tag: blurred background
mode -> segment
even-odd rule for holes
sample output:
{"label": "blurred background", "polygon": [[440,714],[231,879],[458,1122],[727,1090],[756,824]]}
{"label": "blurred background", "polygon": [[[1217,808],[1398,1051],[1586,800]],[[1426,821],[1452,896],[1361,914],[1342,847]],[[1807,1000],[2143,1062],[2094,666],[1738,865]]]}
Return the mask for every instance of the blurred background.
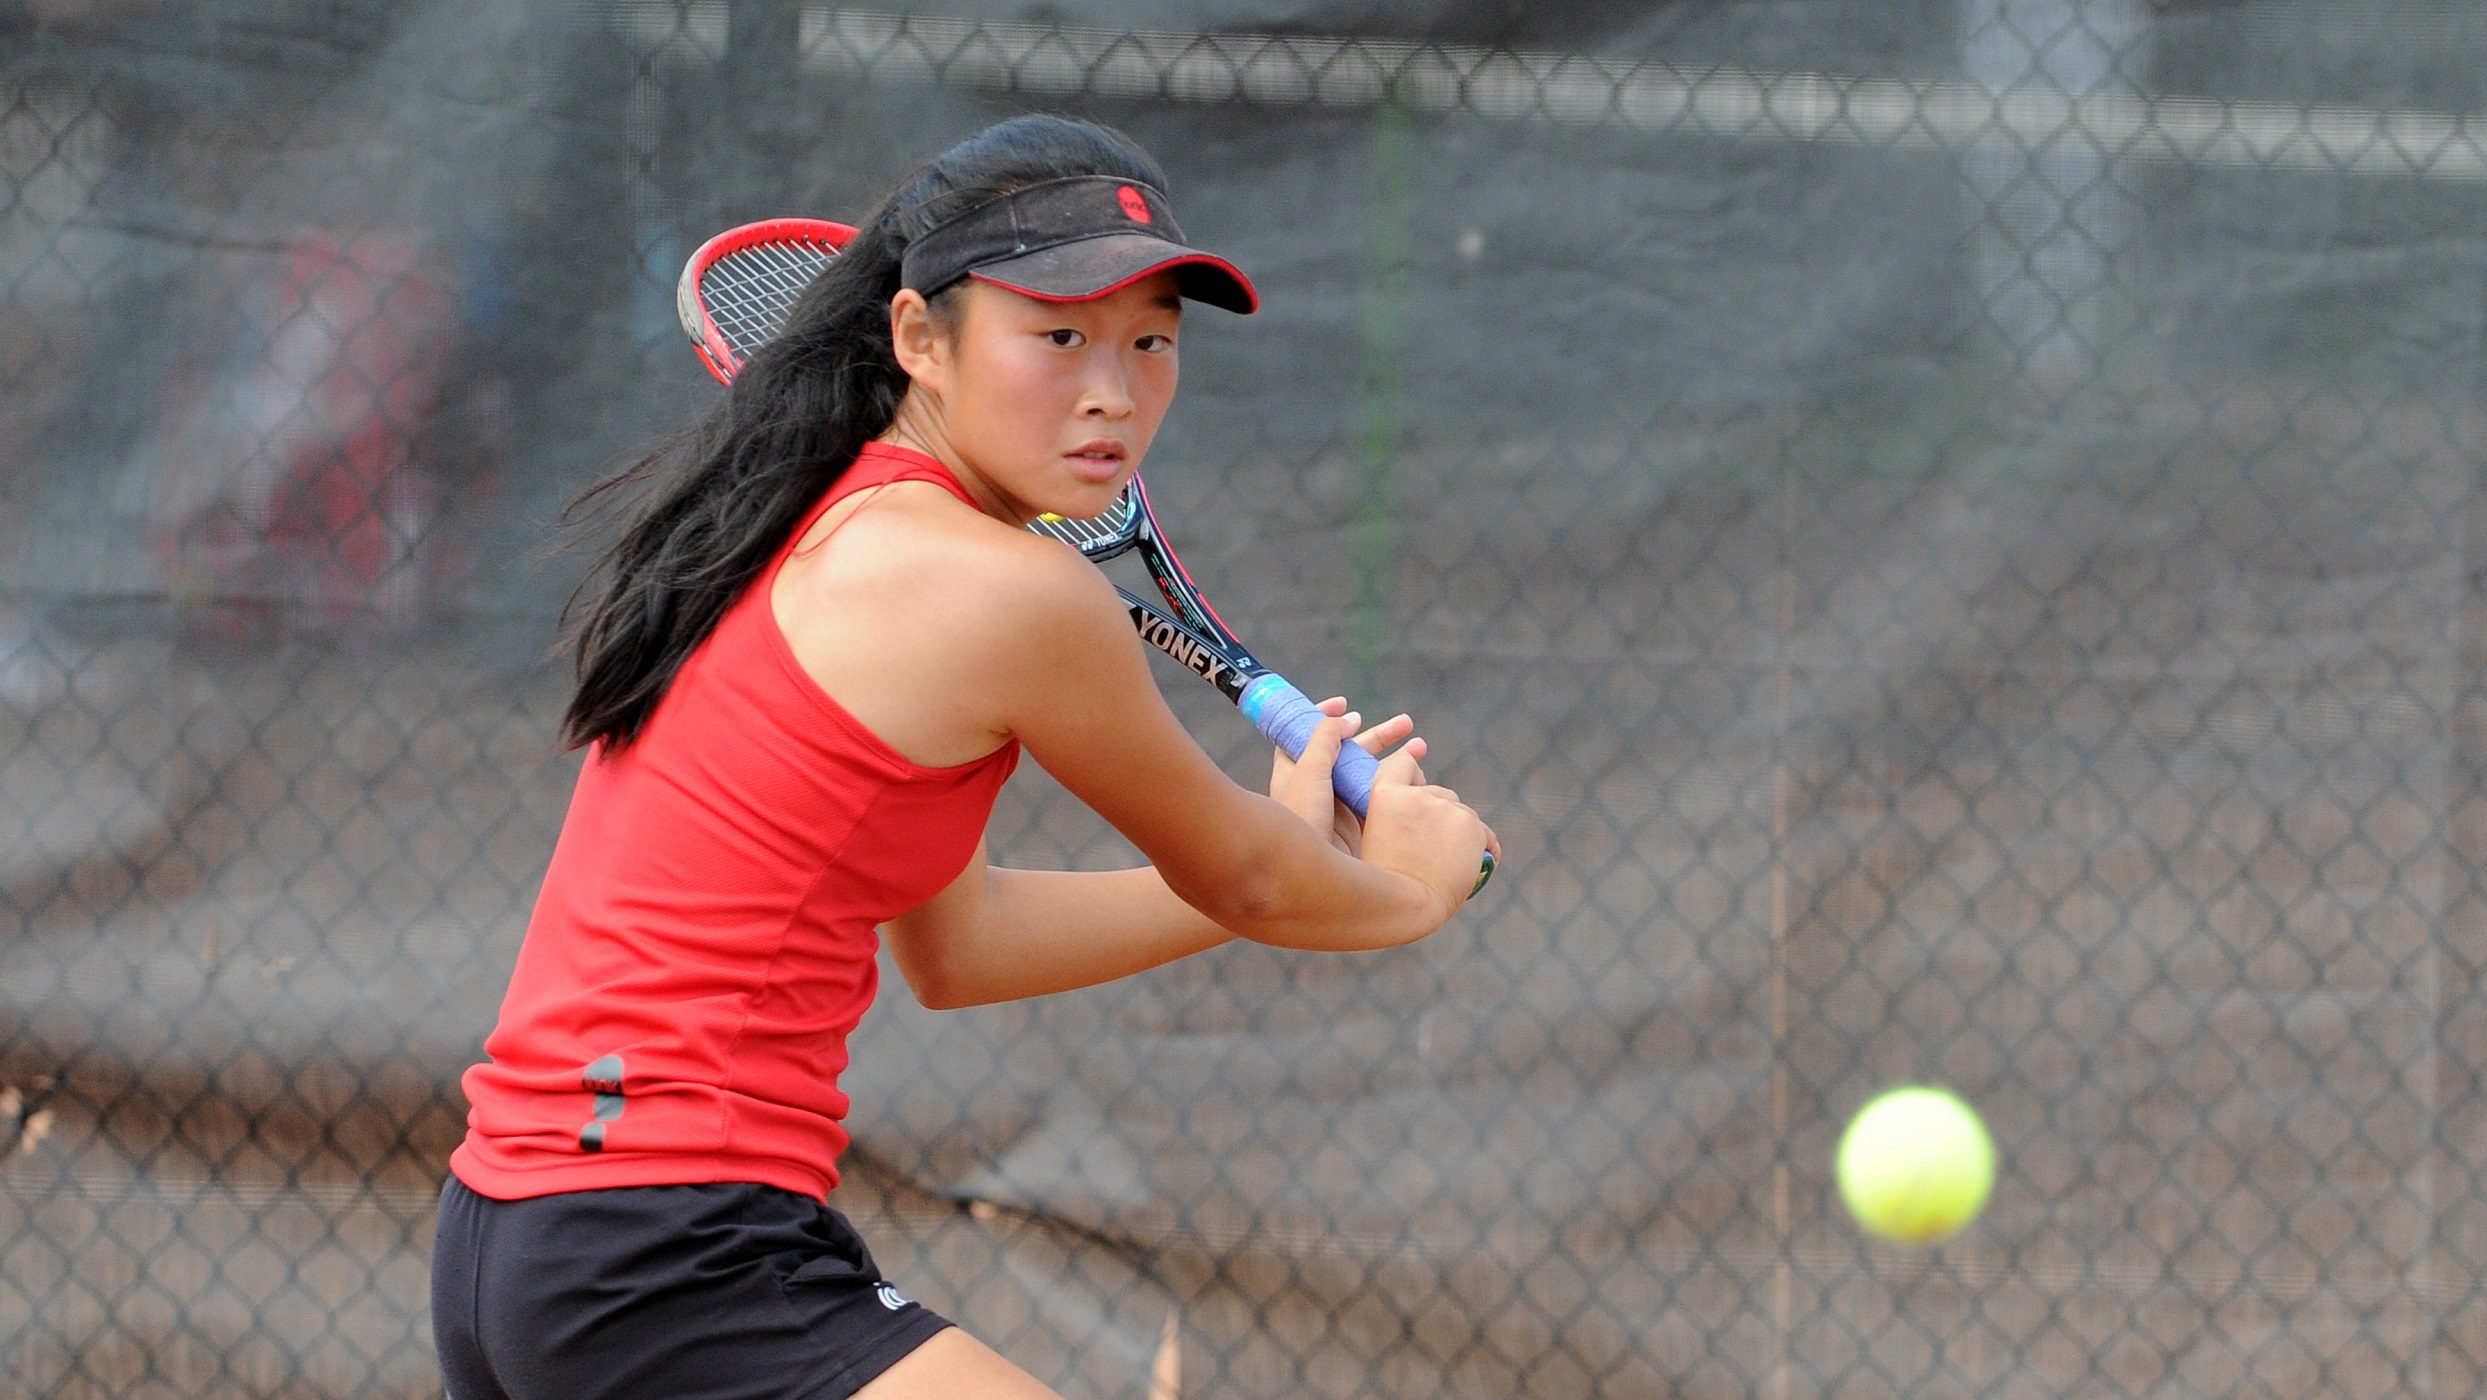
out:
{"label": "blurred background", "polygon": [[[1265,314],[1200,320],[1149,478],[1195,571],[1266,658],[1377,713],[1408,707],[1508,846],[1504,873],[1450,930],[1409,950],[1341,958],[1229,947],[1119,985],[1012,1007],[928,1014],[896,984],[857,1036],[848,1210],[895,1279],[1073,1397],[2470,1396],[2487,1386],[2487,884],[2487,402],[2487,16],[2458,0],[1722,0],[1654,4],[615,0],[0,0],[0,1392],[44,1397],[437,1395],[424,1289],[435,1190],[571,782],[554,620],[585,564],[556,523],[570,497],[716,392],[673,326],[673,275],[708,233],[763,215],[855,216],[919,159],[1007,113],[1064,110],[1123,126],[1168,166],[1187,231],[1256,276]],[[1857,1235],[1828,1177],[1837,1130],[1873,1090],[1912,1079],[1953,1084],[1987,1115],[2004,1169],[1986,1218],[1948,1245],[1903,1251]],[[1133,853],[1031,767],[995,817],[1004,864],[1114,867]],[[1175,675],[1168,696],[1240,780],[1266,775],[1259,743],[1207,690]]]}

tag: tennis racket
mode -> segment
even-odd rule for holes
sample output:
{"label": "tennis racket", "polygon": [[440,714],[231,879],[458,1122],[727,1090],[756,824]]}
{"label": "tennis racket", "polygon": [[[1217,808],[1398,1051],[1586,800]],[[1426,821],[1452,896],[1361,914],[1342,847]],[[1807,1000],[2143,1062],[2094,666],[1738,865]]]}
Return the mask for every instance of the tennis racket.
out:
{"label": "tennis racket", "polygon": [[[1069,545],[1096,562],[1136,552],[1167,606],[1161,608],[1116,585],[1139,637],[1216,688],[1280,749],[1298,758],[1323,714],[1299,689],[1254,657],[1216,613],[1161,533],[1137,472],[1105,514],[1083,521],[1047,515],[1027,528]],[[724,383],[783,327],[799,297],[853,234],[851,227],[826,221],[788,218],[746,224],[715,236],[692,254],[677,285],[677,309],[683,327],[712,375]],[[1334,789],[1360,819],[1367,816],[1378,760],[1358,744],[1344,744],[1333,770]],[[1478,887],[1492,874],[1496,858],[1484,852]]]}

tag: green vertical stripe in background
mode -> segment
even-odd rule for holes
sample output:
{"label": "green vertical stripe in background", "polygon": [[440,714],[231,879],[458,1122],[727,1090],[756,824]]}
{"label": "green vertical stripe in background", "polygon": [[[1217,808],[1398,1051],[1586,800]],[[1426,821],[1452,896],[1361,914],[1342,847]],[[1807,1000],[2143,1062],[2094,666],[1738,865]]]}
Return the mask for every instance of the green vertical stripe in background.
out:
{"label": "green vertical stripe in background", "polygon": [[1370,715],[1390,713],[1391,701],[1377,690],[1391,619],[1390,582],[1397,548],[1395,468],[1402,435],[1399,366],[1402,310],[1407,290],[1406,231],[1409,225],[1411,118],[1406,107],[1394,100],[1378,104],[1373,117],[1372,146],[1375,189],[1368,234],[1360,311],[1356,430],[1356,495],[1350,507],[1349,551],[1355,574],[1347,648],[1352,699]]}

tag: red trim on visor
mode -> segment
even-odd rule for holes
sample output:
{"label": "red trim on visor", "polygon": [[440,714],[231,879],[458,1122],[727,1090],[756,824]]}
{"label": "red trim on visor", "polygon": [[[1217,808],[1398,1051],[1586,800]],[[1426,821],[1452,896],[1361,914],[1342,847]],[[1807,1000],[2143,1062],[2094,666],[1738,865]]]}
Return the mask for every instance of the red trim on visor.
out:
{"label": "red trim on visor", "polygon": [[1103,298],[1158,272],[1187,265],[1202,265],[1217,268],[1229,274],[1243,291],[1249,305],[1246,315],[1258,310],[1257,288],[1229,261],[1207,254],[1193,253],[1170,258],[1143,268],[1116,282],[1086,294],[1070,295],[1041,292],[1005,281],[982,270],[970,270],[968,278],[1041,301],[1058,304],[1079,303]]}

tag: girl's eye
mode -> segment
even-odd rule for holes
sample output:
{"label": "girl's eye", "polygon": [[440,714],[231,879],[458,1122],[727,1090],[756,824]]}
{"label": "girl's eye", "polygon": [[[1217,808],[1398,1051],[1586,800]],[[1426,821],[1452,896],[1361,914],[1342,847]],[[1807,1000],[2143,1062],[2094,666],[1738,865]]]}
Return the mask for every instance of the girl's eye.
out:
{"label": "girl's eye", "polygon": [[1159,334],[1153,334],[1141,337],[1137,347],[1146,352],[1161,353],[1172,350],[1175,342],[1171,336]]}
{"label": "girl's eye", "polygon": [[1076,329],[1060,328],[1048,332],[1047,337],[1053,345],[1063,348],[1075,348],[1084,343],[1084,337]]}

